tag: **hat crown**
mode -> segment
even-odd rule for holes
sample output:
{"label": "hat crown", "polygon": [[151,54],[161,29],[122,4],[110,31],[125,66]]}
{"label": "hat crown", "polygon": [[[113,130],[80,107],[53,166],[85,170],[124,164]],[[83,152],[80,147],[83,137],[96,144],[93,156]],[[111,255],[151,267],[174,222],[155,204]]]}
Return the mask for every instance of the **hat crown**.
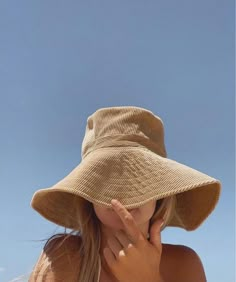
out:
{"label": "hat crown", "polygon": [[113,147],[121,147],[130,146],[146,148],[154,152],[163,157],[167,157],[164,141],[164,127],[162,119],[155,115],[150,111],[144,108],[129,106],[121,106],[119,107],[115,107],[101,108],[88,117],[84,138],[82,144],[82,151],[81,155],[83,160],[90,152],[100,148]]}

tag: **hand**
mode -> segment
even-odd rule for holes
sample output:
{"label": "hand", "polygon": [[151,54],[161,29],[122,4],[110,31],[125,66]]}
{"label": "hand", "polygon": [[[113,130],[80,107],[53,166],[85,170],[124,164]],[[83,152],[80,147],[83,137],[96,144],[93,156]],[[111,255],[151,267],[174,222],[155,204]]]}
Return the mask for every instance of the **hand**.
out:
{"label": "hand", "polygon": [[120,202],[112,200],[111,202],[114,210],[120,217],[125,227],[125,231],[119,230],[114,237],[108,239],[108,243],[109,247],[104,249],[103,252],[107,263],[116,279],[121,282],[141,282],[145,281],[152,282],[162,282],[159,269],[162,250],[160,231],[163,220],[161,219],[156,222],[151,226],[150,235],[150,242],[147,240],[139,229],[133,217]]}

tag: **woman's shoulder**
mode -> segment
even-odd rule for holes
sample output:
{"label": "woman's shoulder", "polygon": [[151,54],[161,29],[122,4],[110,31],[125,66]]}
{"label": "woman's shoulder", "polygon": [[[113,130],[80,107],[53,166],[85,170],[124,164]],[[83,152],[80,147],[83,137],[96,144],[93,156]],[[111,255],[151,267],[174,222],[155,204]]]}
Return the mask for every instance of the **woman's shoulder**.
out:
{"label": "woman's shoulder", "polygon": [[37,262],[30,277],[29,282],[33,282],[37,281],[41,279],[48,279],[45,281],[57,281],[58,278],[62,279],[65,276],[67,280],[69,276],[72,282],[74,278],[77,275],[75,267],[76,265],[78,269],[80,261],[80,253],[79,251],[81,243],[81,238],[76,235],[62,234],[58,234],[53,236],[47,241]]}
{"label": "woman's shoulder", "polygon": [[56,234],[49,238],[44,247],[43,250],[48,253],[56,252],[58,250],[62,251],[62,249],[66,250],[67,251],[77,251],[79,246],[81,245],[81,241],[82,241],[81,237],[79,235],[63,234]]}
{"label": "woman's shoulder", "polygon": [[162,249],[164,253],[171,253],[175,255],[177,255],[181,253],[182,255],[183,251],[185,253],[196,253],[193,249],[185,245],[174,244],[162,243]]}
{"label": "woman's shoulder", "polygon": [[[161,263],[160,267],[163,274],[164,281],[178,281],[187,282],[192,281],[205,282],[206,278],[202,262],[196,251],[189,247],[184,245],[162,244],[162,254]],[[171,269],[173,271],[168,271]]]}
{"label": "woman's shoulder", "polygon": [[59,234],[52,236],[46,243],[43,249],[43,252],[49,260],[53,263],[57,262],[58,263],[62,261],[65,263],[67,262],[70,263],[75,259],[79,259],[79,255],[81,243],[82,240],[80,236],[67,234]]}

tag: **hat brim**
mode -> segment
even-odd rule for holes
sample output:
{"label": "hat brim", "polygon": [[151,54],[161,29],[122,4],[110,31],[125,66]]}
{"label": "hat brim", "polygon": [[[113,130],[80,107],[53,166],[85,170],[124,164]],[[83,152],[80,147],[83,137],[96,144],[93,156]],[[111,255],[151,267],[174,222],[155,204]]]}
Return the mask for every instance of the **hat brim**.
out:
{"label": "hat brim", "polygon": [[183,228],[187,230],[194,230],[206,219],[213,210],[218,202],[221,188],[220,181],[190,167],[168,158],[164,158],[145,148],[135,147],[110,147],[106,148],[101,148],[91,153],[65,177],[50,188],[40,189],[34,194],[31,203],[32,207],[47,219],[59,225],[73,229],[77,226],[76,218],[72,216],[75,210],[77,196],[81,197],[93,203],[111,207],[111,199],[115,198],[120,200],[126,208],[132,208],[140,206],[151,200],[156,200],[170,196],[175,195],[177,200],[174,215],[169,225]]}

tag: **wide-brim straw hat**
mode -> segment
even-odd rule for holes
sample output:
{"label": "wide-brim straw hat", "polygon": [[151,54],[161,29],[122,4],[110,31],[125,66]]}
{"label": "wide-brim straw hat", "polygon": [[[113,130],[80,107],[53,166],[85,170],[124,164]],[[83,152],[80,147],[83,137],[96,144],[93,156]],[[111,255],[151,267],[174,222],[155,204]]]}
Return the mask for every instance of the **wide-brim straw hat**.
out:
{"label": "wide-brim straw hat", "polygon": [[38,190],[33,196],[31,204],[34,209],[47,219],[59,225],[72,229],[78,227],[77,219],[73,214],[75,210],[76,199],[83,198],[93,203],[111,207],[111,199],[116,198],[127,208],[139,207],[151,200],[156,200],[175,195],[176,203],[173,216],[168,225],[179,227],[189,230],[194,230],[207,218],[214,209],[219,199],[221,184],[219,180],[167,157],[164,141],[164,127],[162,119],[143,107],[123,106],[121,107],[111,107],[99,109],[87,118],[87,123],[81,153],[82,160],[68,175],[51,187]]}

